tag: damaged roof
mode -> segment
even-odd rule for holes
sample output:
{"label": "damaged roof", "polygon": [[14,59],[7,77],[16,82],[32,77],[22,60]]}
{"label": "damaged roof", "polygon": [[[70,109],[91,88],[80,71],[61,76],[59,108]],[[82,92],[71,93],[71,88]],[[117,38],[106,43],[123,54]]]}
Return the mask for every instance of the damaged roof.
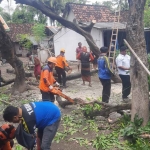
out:
{"label": "damaged roof", "polygon": [[34,24],[26,24],[28,23],[24,24],[17,24],[12,23],[8,24],[8,25],[10,29],[11,30],[7,33],[13,42],[18,42],[17,36],[20,34],[25,34],[32,35],[32,26],[33,28]]}
{"label": "damaged roof", "polygon": [[[17,37],[19,36],[17,35],[24,34],[32,35],[32,26],[33,28],[34,24],[26,24],[28,23],[22,24],[17,24],[12,23],[8,24],[8,25],[10,29],[11,30],[7,33],[13,42],[18,42],[19,41]],[[57,32],[58,29],[56,27],[46,26],[48,27],[44,27],[46,28],[52,32],[53,34]]]}
{"label": "damaged roof", "polygon": [[[81,4],[71,3],[67,3],[66,5],[65,12],[64,16],[67,17],[67,16],[71,11],[72,10],[73,14],[74,12],[75,18],[76,20],[80,22],[91,22],[92,20],[96,20],[96,22],[113,22],[114,20],[114,12],[111,11],[108,7],[100,5],[93,5]],[[121,12],[121,16],[120,21],[122,22],[126,22],[126,19],[124,19],[124,12]],[[126,14],[125,12],[125,17],[127,17]]]}

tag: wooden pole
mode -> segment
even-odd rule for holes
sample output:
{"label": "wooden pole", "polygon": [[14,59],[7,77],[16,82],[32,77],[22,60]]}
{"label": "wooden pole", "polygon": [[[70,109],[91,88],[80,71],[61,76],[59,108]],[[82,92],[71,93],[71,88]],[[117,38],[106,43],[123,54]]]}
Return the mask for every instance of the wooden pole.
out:
{"label": "wooden pole", "polygon": [[136,58],[140,64],[141,64],[144,69],[148,74],[149,76],[150,74],[150,72],[140,59],[134,51],[127,41],[124,39],[125,44],[127,45],[129,49]]}

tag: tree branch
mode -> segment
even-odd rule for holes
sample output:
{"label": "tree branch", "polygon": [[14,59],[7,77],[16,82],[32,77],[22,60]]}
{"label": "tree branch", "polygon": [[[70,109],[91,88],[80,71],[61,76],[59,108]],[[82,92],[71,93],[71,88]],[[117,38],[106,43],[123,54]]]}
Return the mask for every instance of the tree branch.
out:
{"label": "tree branch", "polygon": [[80,28],[81,28],[85,31],[91,33],[91,31],[96,22],[94,19],[89,25],[85,26],[80,26]]}
{"label": "tree branch", "polygon": [[[95,111],[87,115],[91,116],[89,117],[98,116],[102,116],[109,117],[109,114],[113,112],[118,112],[118,111],[131,109],[131,103],[117,105],[103,104],[104,103],[100,104],[102,103],[98,103],[104,107],[99,111]],[[94,102],[97,103],[97,102],[98,101]]]}

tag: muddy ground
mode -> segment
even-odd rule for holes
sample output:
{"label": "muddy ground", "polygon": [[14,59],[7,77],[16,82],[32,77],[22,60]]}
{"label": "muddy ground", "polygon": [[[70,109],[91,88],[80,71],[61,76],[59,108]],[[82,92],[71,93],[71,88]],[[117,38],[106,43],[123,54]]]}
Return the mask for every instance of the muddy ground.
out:
{"label": "muddy ground", "polygon": [[[76,106],[68,106],[64,109],[60,108],[62,113],[62,119],[58,132],[57,137],[56,135],[55,140],[52,145],[52,150],[84,150],[88,149],[92,150],[96,149],[92,147],[92,140],[96,139],[96,134],[102,134],[102,133],[106,134],[110,132],[111,131],[106,129],[104,130],[98,130],[99,125],[100,126],[106,126],[110,127],[110,126],[105,118],[95,120],[91,121],[86,119],[85,118],[82,114],[82,112],[81,107],[80,109],[78,105]],[[92,77],[92,87],[89,87],[87,82],[85,86],[81,85],[83,83],[82,82],[81,78],[73,80],[67,81],[67,88],[63,90],[64,93],[72,98],[80,98],[84,100],[84,101],[101,100],[102,90],[102,86],[98,78],[98,74],[94,74]],[[31,101],[37,101],[41,100],[41,95],[37,85],[35,90],[26,91],[23,93],[15,93],[15,95],[11,95],[10,90],[10,89],[12,85],[7,85],[9,86],[1,87],[0,90],[0,94],[1,92],[0,98],[9,102],[13,105],[18,106]],[[112,89],[111,94],[110,103],[121,103],[121,84],[119,83],[116,84],[112,83]],[[5,65],[1,66],[2,76],[6,79],[11,79],[15,77],[15,75],[14,74],[6,73],[6,69],[11,68],[9,64],[3,64]],[[2,113],[3,109],[7,106],[4,103],[0,103],[0,126],[3,122]],[[70,63],[74,70],[73,71],[73,72],[77,72],[75,63]],[[28,59],[26,58],[21,58],[21,59],[24,63],[24,65],[28,63]],[[30,76],[30,80],[36,82],[35,78]],[[16,149],[15,147],[14,150]]]}

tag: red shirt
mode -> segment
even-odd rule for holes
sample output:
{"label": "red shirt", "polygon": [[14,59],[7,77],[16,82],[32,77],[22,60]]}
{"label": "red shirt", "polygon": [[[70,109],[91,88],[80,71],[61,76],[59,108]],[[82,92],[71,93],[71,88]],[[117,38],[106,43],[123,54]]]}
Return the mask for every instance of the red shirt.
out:
{"label": "red shirt", "polygon": [[81,48],[79,47],[76,48],[76,53],[77,55],[82,52],[82,46]]}

